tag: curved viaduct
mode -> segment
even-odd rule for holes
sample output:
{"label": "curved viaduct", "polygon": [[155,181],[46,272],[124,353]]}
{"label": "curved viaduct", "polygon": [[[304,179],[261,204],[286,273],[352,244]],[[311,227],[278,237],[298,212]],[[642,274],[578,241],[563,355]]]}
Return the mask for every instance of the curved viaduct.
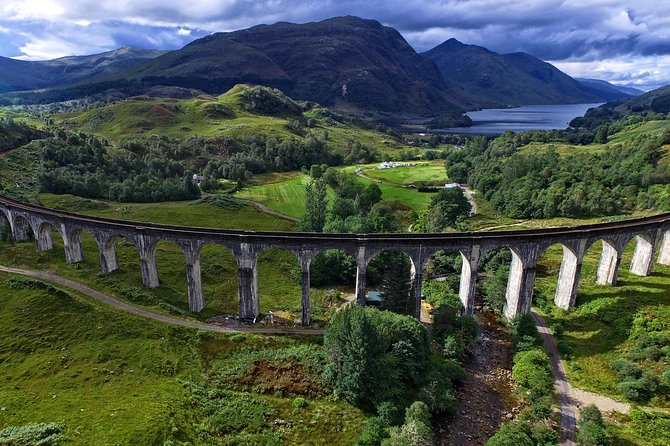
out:
{"label": "curved viaduct", "polygon": [[189,309],[196,313],[205,307],[200,268],[200,254],[202,247],[208,244],[223,245],[235,255],[238,269],[239,317],[246,321],[254,321],[260,313],[258,289],[257,257],[266,249],[275,247],[287,249],[298,258],[302,272],[302,324],[310,324],[310,262],[319,252],[330,249],[339,249],[352,255],[357,263],[356,286],[357,301],[365,305],[366,289],[366,268],[371,259],[382,251],[391,250],[403,252],[410,257],[414,274],[412,291],[416,316],[420,314],[422,272],[427,259],[440,250],[458,250],[463,258],[459,292],[464,311],[473,312],[476,279],[480,260],[490,251],[501,248],[511,249],[512,259],[506,294],[505,316],[509,317],[530,311],[537,262],[544,251],[555,243],[563,245],[563,256],[555,297],[555,304],[566,309],[575,305],[582,262],[587,250],[597,241],[602,241],[602,252],[597,273],[597,284],[615,286],[624,248],[635,237],[636,245],[630,269],[634,274],[645,276],[650,274],[656,254],[658,263],[670,266],[670,213],[626,221],[540,230],[427,234],[330,234],[235,231],[139,223],[92,217],[49,209],[23,203],[0,196],[0,210],[8,220],[14,240],[24,241],[34,237],[38,252],[53,249],[53,229],[62,237],[67,262],[78,262],[84,260],[80,236],[82,232],[89,232],[97,242],[103,274],[118,269],[114,239],[121,237],[131,240],[139,251],[143,284],[148,287],[157,287],[159,283],[156,259],[156,245],[164,239],[180,245],[186,258]]}

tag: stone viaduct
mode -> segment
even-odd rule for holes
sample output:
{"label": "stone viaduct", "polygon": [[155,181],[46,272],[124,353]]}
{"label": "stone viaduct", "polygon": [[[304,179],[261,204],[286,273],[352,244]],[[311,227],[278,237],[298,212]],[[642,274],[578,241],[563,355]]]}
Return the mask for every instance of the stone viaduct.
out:
{"label": "stone viaduct", "polygon": [[89,232],[97,242],[103,274],[118,269],[115,238],[123,237],[133,242],[139,252],[143,284],[148,287],[157,287],[159,283],[156,259],[156,244],[165,239],[181,247],[185,256],[189,309],[193,312],[200,312],[205,306],[201,277],[200,254],[202,247],[208,244],[217,244],[228,248],[237,259],[239,315],[242,320],[254,321],[260,314],[257,263],[258,255],[266,249],[277,247],[289,250],[298,258],[302,272],[302,324],[310,324],[310,262],[320,252],[330,249],[339,249],[353,256],[357,264],[356,283],[357,301],[364,305],[366,296],[366,268],[371,259],[384,250],[401,251],[410,257],[414,274],[412,292],[416,316],[420,314],[422,274],[426,261],[439,250],[459,251],[463,259],[459,294],[465,313],[473,312],[476,280],[480,260],[490,251],[502,248],[511,249],[512,255],[504,312],[507,317],[529,312],[532,302],[537,262],[544,251],[555,243],[563,246],[563,256],[555,297],[555,304],[566,309],[575,305],[583,258],[590,247],[599,240],[603,244],[596,282],[602,285],[615,285],[624,247],[634,238],[636,245],[630,268],[632,273],[642,276],[650,275],[655,257],[660,264],[670,265],[670,213],[645,218],[581,226],[535,230],[426,234],[337,234],[258,232],[211,229],[139,223],[92,217],[48,209],[0,197],[0,210],[8,220],[14,240],[24,241],[34,237],[38,251],[53,249],[53,232],[57,232],[63,240],[66,262],[82,262],[83,254],[80,236],[82,232]]}

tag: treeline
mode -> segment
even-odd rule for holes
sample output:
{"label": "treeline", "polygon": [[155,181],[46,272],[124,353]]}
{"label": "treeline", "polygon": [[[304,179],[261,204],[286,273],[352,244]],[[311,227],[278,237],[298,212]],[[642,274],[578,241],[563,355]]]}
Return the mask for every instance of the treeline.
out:
{"label": "treeline", "polygon": [[168,158],[165,153],[153,152],[143,155],[124,149],[109,151],[105,141],[82,134],[67,134],[63,132],[57,132],[57,136],[40,142],[40,149],[41,162],[38,177],[39,185],[44,192],[59,194],[70,194],[90,198],[105,198],[125,202],[155,202],[171,200],[187,200],[200,197],[200,188],[193,182],[192,173],[187,171],[181,162]]}
{"label": "treeline", "polygon": [[468,141],[462,150],[455,150],[450,153],[445,163],[449,177],[454,181],[468,184],[482,193],[495,209],[510,217],[519,218],[584,217],[602,215],[612,215],[639,209],[657,208],[663,210],[670,210],[670,171],[667,164],[659,163],[663,155],[662,145],[670,143],[670,131],[659,137],[644,135],[638,136],[626,142],[608,146],[603,153],[583,153],[562,157],[551,147],[546,153],[532,154],[521,154],[517,150],[528,141],[526,136],[508,132],[491,141],[484,137],[477,137]]}
{"label": "treeline", "polygon": [[24,123],[16,121],[10,118],[4,118],[0,117],[0,152],[3,152],[14,149],[29,143],[30,141],[46,137],[47,133],[33,128]]}

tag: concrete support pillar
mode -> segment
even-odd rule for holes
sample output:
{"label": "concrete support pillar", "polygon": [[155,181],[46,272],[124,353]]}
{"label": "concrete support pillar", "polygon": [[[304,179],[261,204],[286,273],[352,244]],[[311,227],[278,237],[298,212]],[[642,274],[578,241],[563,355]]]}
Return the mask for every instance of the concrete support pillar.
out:
{"label": "concrete support pillar", "polygon": [[53,249],[53,239],[52,232],[50,227],[39,227],[37,235],[36,240],[36,249],[41,252],[48,251]]}
{"label": "concrete support pillar", "polygon": [[96,238],[99,250],[101,267],[103,273],[108,274],[118,269],[118,262],[116,252],[116,246],[113,238],[109,237],[102,238]]}
{"label": "concrete support pillar", "polygon": [[187,261],[187,283],[188,289],[189,311],[194,312],[199,312],[205,307],[205,300],[202,285],[202,281],[200,257],[200,246],[190,246],[184,249]]}
{"label": "concrete support pillar", "polygon": [[83,249],[81,243],[80,232],[76,230],[69,231],[64,227],[62,232],[64,235],[64,247],[66,262],[71,263],[77,263],[83,261]]}
{"label": "concrete support pillar", "polygon": [[597,272],[596,283],[600,285],[616,285],[617,281],[618,272],[621,260],[621,252],[609,242],[602,240],[602,252],[600,261]]}
{"label": "concrete support pillar", "polygon": [[480,249],[477,245],[467,256],[461,252],[462,260],[462,266],[459,289],[459,295],[463,308],[463,312],[466,314],[472,314],[474,310],[476,283],[480,253]]}
{"label": "concrete support pillar", "polygon": [[511,263],[509,276],[506,293],[506,302],[503,312],[508,319],[511,319],[518,314],[525,314],[529,312],[532,305],[532,300],[536,269],[535,262],[528,264],[524,264],[524,261],[513,251],[513,258]]}
{"label": "concrete support pillar", "polygon": [[356,300],[359,305],[366,306],[366,290],[367,286],[366,281],[367,259],[365,257],[365,247],[362,246],[358,249],[356,257],[357,268],[356,277]]}
{"label": "concrete support pillar", "polygon": [[659,264],[666,265],[670,266],[670,229],[664,233],[657,261]]}
{"label": "concrete support pillar", "polygon": [[566,310],[575,306],[579,283],[581,275],[582,263],[582,259],[583,255],[577,255],[569,248],[563,245],[563,257],[559,274],[557,286],[554,301],[555,305]]}
{"label": "concrete support pillar", "polygon": [[631,274],[632,273],[639,276],[648,276],[651,274],[655,249],[655,240],[649,240],[637,234],[636,239],[636,245],[630,267]]}
{"label": "concrete support pillar", "polygon": [[157,267],[156,256],[156,243],[159,241],[150,239],[144,236],[140,236],[139,243],[137,243],[140,254],[140,260],[143,284],[147,287],[151,288],[155,288],[160,285]]}
{"label": "concrete support pillar", "polygon": [[241,320],[252,323],[255,322],[260,314],[260,307],[258,289],[257,253],[251,249],[250,245],[246,243],[241,243],[240,251],[236,253],[236,258],[238,266],[238,287],[239,309],[239,316]]}
{"label": "concrete support pillar", "polygon": [[309,326],[311,322],[310,305],[310,273],[311,255],[303,253],[300,254],[301,273],[302,304],[301,324],[304,326]]}
{"label": "concrete support pillar", "polygon": [[413,276],[412,280],[411,297],[414,306],[413,311],[414,316],[419,319],[421,318],[421,310],[422,290],[423,268],[423,260],[420,258],[412,258]]}

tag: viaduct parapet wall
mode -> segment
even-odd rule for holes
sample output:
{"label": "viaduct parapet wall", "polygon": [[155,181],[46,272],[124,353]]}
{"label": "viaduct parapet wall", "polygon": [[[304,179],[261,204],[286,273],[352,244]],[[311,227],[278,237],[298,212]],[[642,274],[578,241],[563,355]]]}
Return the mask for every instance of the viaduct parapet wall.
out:
{"label": "viaduct parapet wall", "polygon": [[512,254],[504,312],[507,317],[529,312],[532,302],[537,262],[544,251],[555,243],[563,246],[563,256],[554,301],[559,307],[567,309],[575,305],[583,258],[590,247],[598,241],[602,241],[602,252],[596,278],[598,284],[616,286],[623,250],[629,242],[635,238],[635,249],[630,268],[632,273],[642,276],[650,275],[654,261],[670,266],[670,213],[638,219],[571,227],[516,231],[440,233],[436,234],[339,234],[236,231],[129,222],[88,216],[53,210],[23,203],[0,196],[0,210],[8,220],[14,240],[24,241],[34,237],[38,252],[53,249],[53,233],[58,233],[63,241],[66,261],[73,263],[84,260],[80,234],[88,231],[98,243],[102,273],[110,273],[118,269],[115,240],[121,236],[133,242],[140,254],[140,265],[144,286],[159,287],[159,278],[156,260],[156,245],[165,239],[180,246],[186,259],[189,310],[200,312],[206,303],[202,285],[200,255],[203,246],[212,244],[224,246],[232,252],[237,262],[239,315],[242,320],[253,321],[260,315],[257,260],[260,253],[270,248],[282,248],[294,253],[301,267],[302,295],[302,324],[310,324],[310,264],[316,255],[325,250],[338,249],[352,255],[356,262],[356,296],[359,303],[364,305],[366,300],[366,270],[370,260],[383,251],[399,251],[408,255],[412,262],[413,278],[412,295],[416,317],[420,314],[423,271],[427,260],[440,250],[459,251],[463,259],[459,293],[465,313],[473,313],[476,282],[480,260],[493,249],[508,248]]}

